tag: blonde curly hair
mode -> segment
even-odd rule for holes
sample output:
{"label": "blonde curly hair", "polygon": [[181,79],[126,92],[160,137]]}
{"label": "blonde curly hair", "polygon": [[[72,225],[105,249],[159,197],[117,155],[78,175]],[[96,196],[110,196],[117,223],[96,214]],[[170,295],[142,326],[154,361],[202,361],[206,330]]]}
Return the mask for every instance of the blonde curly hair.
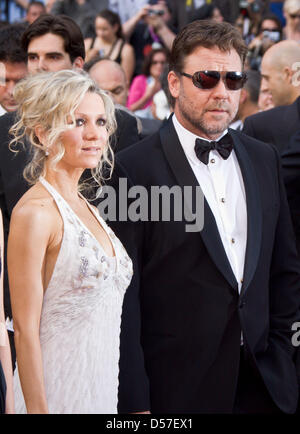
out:
{"label": "blonde curly hair", "polygon": [[[50,161],[50,166],[55,170],[56,165],[64,155],[65,150],[60,138],[61,134],[67,130],[75,127],[76,123],[74,113],[87,92],[99,94],[104,104],[107,121],[106,125],[109,137],[97,167],[91,170],[92,177],[98,187],[107,178],[103,174],[103,166],[105,165],[109,172],[108,178],[110,177],[114,166],[114,155],[110,143],[110,139],[116,128],[115,111],[114,104],[108,95],[97,86],[87,73],[77,70],[63,70],[56,72],[45,72],[29,76],[19,82],[14,89],[14,98],[18,104],[18,121],[11,127],[10,134],[14,135],[9,145],[11,150],[15,152],[20,143],[25,147],[24,138],[28,137],[33,155],[31,161],[25,168],[23,174],[29,184],[35,184],[41,176],[45,176],[45,163],[47,159],[46,147],[39,141],[35,133],[35,129],[38,125],[46,133],[47,141],[47,146],[57,145],[59,151]],[[79,189],[85,188],[87,184],[80,184]],[[72,121],[70,124],[70,116]]]}
{"label": "blonde curly hair", "polygon": [[285,0],[283,7],[284,12],[289,13],[287,14],[292,14],[297,13],[300,9],[300,0]]}

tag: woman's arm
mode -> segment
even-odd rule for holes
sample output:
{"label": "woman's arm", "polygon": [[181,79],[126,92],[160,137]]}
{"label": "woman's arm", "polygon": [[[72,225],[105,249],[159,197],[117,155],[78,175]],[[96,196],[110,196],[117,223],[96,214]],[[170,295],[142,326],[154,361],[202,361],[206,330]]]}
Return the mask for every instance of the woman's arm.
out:
{"label": "woman's arm", "polygon": [[43,282],[43,271],[46,251],[51,239],[52,229],[51,214],[47,206],[29,201],[12,213],[8,243],[8,270],[14,326],[14,333],[18,367],[24,397],[28,413],[48,413],[48,409],[45,391],[41,350],[39,336],[40,319],[44,293]]}
{"label": "woman's arm", "polygon": [[6,400],[6,408],[5,412],[8,414],[14,413],[13,381],[12,364],[10,346],[7,332],[5,324],[5,320],[3,300],[3,272],[4,258],[3,254],[4,248],[4,244],[2,214],[0,210],[0,235],[1,257],[1,263],[2,269],[0,283],[0,359],[1,363],[4,373],[7,387]]}
{"label": "woman's arm", "polygon": [[29,0],[15,0],[16,3],[24,9],[26,10],[28,8],[29,4]]}
{"label": "woman's arm", "polygon": [[132,76],[134,71],[135,65],[135,55],[134,50],[132,46],[126,43],[125,44],[122,50],[121,57],[121,65],[125,73],[127,80],[128,85],[130,84]]}
{"label": "woman's arm", "polygon": [[169,51],[171,51],[173,42],[176,36],[169,28],[162,18],[161,16],[155,15],[148,15],[145,20],[145,21],[151,29],[151,27],[152,27],[154,31],[159,37],[165,46]]}
{"label": "woman's arm", "polygon": [[85,40],[86,45],[85,47],[86,51],[86,55],[85,62],[88,62],[95,57],[99,56],[100,52],[101,44],[99,47],[99,40],[96,36],[95,39],[90,38]]}
{"label": "woman's arm", "polygon": [[145,5],[132,17],[122,25],[122,32],[126,40],[129,40],[135,28],[140,20],[144,19],[147,15],[150,8],[150,6],[149,5]]}
{"label": "woman's arm", "polygon": [[87,38],[85,38],[84,41],[85,49],[86,53],[87,53],[91,46],[93,41],[93,38],[89,37]]}

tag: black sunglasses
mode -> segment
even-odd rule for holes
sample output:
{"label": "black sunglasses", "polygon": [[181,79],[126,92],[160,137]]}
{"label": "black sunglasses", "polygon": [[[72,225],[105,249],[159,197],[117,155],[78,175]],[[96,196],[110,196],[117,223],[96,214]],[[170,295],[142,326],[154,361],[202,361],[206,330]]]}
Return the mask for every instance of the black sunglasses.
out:
{"label": "black sunglasses", "polygon": [[211,71],[205,70],[207,71],[198,71],[191,75],[183,72],[179,73],[184,76],[192,79],[194,86],[204,90],[211,89],[216,87],[221,78],[221,76],[228,90],[238,90],[242,88],[247,80],[247,76],[245,72],[228,71],[228,72]]}

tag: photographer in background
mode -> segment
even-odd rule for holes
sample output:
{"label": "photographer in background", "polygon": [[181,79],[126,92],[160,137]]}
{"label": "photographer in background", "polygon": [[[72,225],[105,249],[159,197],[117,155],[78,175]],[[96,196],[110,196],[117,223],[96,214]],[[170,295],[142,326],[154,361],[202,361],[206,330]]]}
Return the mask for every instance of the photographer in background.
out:
{"label": "photographer in background", "polygon": [[164,0],[150,0],[147,5],[141,8],[138,13],[134,15],[131,19],[124,23],[122,27],[123,33],[125,37],[134,48],[136,60],[136,67],[134,75],[141,75],[143,62],[146,56],[150,53],[152,49],[164,48],[169,52],[176,34],[176,30],[170,25],[171,13],[169,2]]}
{"label": "photographer in background", "polygon": [[274,14],[270,13],[263,16],[259,25],[259,29],[258,34],[249,44],[249,49],[248,60],[250,69],[259,70],[260,68],[261,60],[266,50],[276,43],[280,42],[282,38],[282,26],[279,18]]}
{"label": "photographer in background", "polygon": [[269,11],[269,0],[239,0],[240,14],[236,21],[236,26],[241,27],[241,32],[244,38],[247,45],[252,41],[258,33],[259,29],[259,24],[262,16]]}

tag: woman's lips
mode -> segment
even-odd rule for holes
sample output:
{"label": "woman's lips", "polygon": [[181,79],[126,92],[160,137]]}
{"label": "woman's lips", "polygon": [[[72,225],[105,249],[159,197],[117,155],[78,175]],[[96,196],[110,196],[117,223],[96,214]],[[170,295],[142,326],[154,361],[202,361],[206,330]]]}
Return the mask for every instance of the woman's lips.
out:
{"label": "woman's lips", "polygon": [[99,147],[85,147],[87,148],[82,148],[82,151],[86,152],[84,153],[96,154],[102,149]]}

